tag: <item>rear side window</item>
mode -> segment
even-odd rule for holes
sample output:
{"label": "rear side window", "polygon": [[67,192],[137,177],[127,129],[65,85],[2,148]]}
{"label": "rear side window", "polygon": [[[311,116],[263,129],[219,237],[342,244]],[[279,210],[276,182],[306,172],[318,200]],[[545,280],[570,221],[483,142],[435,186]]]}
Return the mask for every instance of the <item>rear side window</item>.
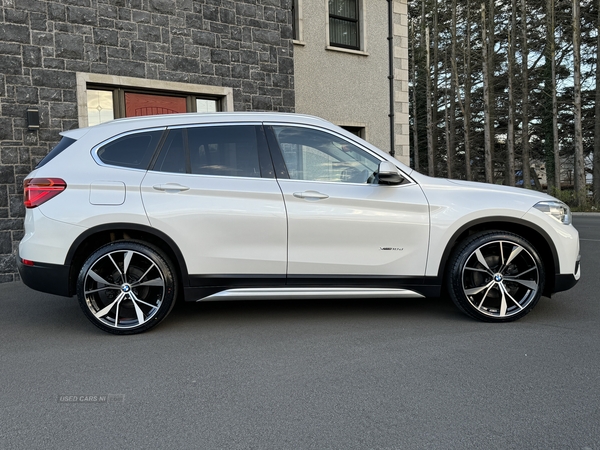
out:
{"label": "rear side window", "polygon": [[262,132],[260,127],[249,125],[239,125],[237,126],[218,126],[189,128],[187,132],[191,173],[202,175],[213,175],[247,177],[261,177],[259,160],[257,132]]}
{"label": "rear side window", "polygon": [[150,162],[160,140],[163,132],[162,130],[156,130],[131,134],[118,138],[99,148],[96,153],[97,156],[104,164],[137,169],[147,169]]}
{"label": "rear side window", "polygon": [[177,129],[169,131],[161,150],[160,154],[154,166],[154,170],[162,172],[177,173],[187,173],[187,162],[184,144],[184,129]]}
{"label": "rear side window", "polygon": [[63,137],[56,147],[52,150],[37,164],[36,169],[41,167],[47,163],[67,148],[75,142],[76,140],[67,137]]}
{"label": "rear side window", "polygon": [[228,126],[210,126],[173,129],[169,131],[152,170],[163,172],[178,173],[189,173],[199,175],[210,175],[244,177],[261,177],[261,171],[259,159],[259,137],[264,141],[262,127],[251,125],[232,125]]}

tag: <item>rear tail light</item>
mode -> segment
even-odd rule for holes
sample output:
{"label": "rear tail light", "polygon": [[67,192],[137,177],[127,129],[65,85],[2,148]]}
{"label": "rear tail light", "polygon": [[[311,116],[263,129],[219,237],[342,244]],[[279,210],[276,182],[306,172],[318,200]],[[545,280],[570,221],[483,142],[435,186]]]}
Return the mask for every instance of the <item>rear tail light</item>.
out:
{"label": "rear tail light", "polygon": [[24,180],[24,204],[26,208],[34,208],[44,203],[59,194],[66,189],[67,186],[65,180],[58,178],[33,178]]}

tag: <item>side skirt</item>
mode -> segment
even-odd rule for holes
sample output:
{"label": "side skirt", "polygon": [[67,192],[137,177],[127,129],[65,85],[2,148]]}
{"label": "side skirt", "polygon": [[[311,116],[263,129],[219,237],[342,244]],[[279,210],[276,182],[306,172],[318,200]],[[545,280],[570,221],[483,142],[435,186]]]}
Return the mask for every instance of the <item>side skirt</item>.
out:
{"label": "side skirt", "polygon": [[413,291],[405,289],[370,289],[348,288],[291,288],[248,288],[230,289],[213,294],[197,300],[198,302],[203,301],[251,300],[273,300],[296,299],[302,300],[317,299],[353,299],[370,298],[374,299],[389,298],[423,298],[424,296]]}
{"label": "side skirt", "polygon": [[190,285],[184,287],[185,300],[189,302],[205,301],[298,299],[311,299],[412,298],[435,297],[439,296],[441,292],[441,280],[436,277],[405,277],[339,276],[334,275],[326,276],[293,276],[286,278],[285,276],[241,275],[192,276],[190,278]]}

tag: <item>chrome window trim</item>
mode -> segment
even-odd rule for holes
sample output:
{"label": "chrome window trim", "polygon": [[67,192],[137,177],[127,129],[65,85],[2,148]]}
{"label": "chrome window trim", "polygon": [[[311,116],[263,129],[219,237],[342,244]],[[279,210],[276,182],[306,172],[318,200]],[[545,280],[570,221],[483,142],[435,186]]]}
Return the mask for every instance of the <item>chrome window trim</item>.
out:
{"label": "chrome window trim", "polygon": [[97,153],[103,146],[107,145],[116,140],[126,136],[148,132],[159,131],[163,131],[163,132],[167,129],[166,125],[161,127],[155,127],[143,129],[139,129],[118,134],[107,139],[98,144],[91,149],[91,154],[92,158],[98,165],[103,167],[118,168],[128,170],[133,170],[138,171],[147,172],[147,169],[142,169],[134,168],[123,166],[110,164],[103,162],[100,158]]}

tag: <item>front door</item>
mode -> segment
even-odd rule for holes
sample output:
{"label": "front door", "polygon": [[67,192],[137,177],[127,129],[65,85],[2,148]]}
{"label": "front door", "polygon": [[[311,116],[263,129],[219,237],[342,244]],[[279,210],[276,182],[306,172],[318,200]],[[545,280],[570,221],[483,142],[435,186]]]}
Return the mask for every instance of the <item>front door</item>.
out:
{"label": "front door", "polygon": [[273,124],[273,130],[289,174],[289,179],[278,179],[284,196],[288,217],[288,277],[291,281],[302,278],[328,281],[327,277],[347,277],[349,281],[366,277],[422,277],[425,272],[429,231],[428,202],[419,186],[411,182],[395,186],[376,184],[375,176],[380,158],[340,136],[314,128]]}

